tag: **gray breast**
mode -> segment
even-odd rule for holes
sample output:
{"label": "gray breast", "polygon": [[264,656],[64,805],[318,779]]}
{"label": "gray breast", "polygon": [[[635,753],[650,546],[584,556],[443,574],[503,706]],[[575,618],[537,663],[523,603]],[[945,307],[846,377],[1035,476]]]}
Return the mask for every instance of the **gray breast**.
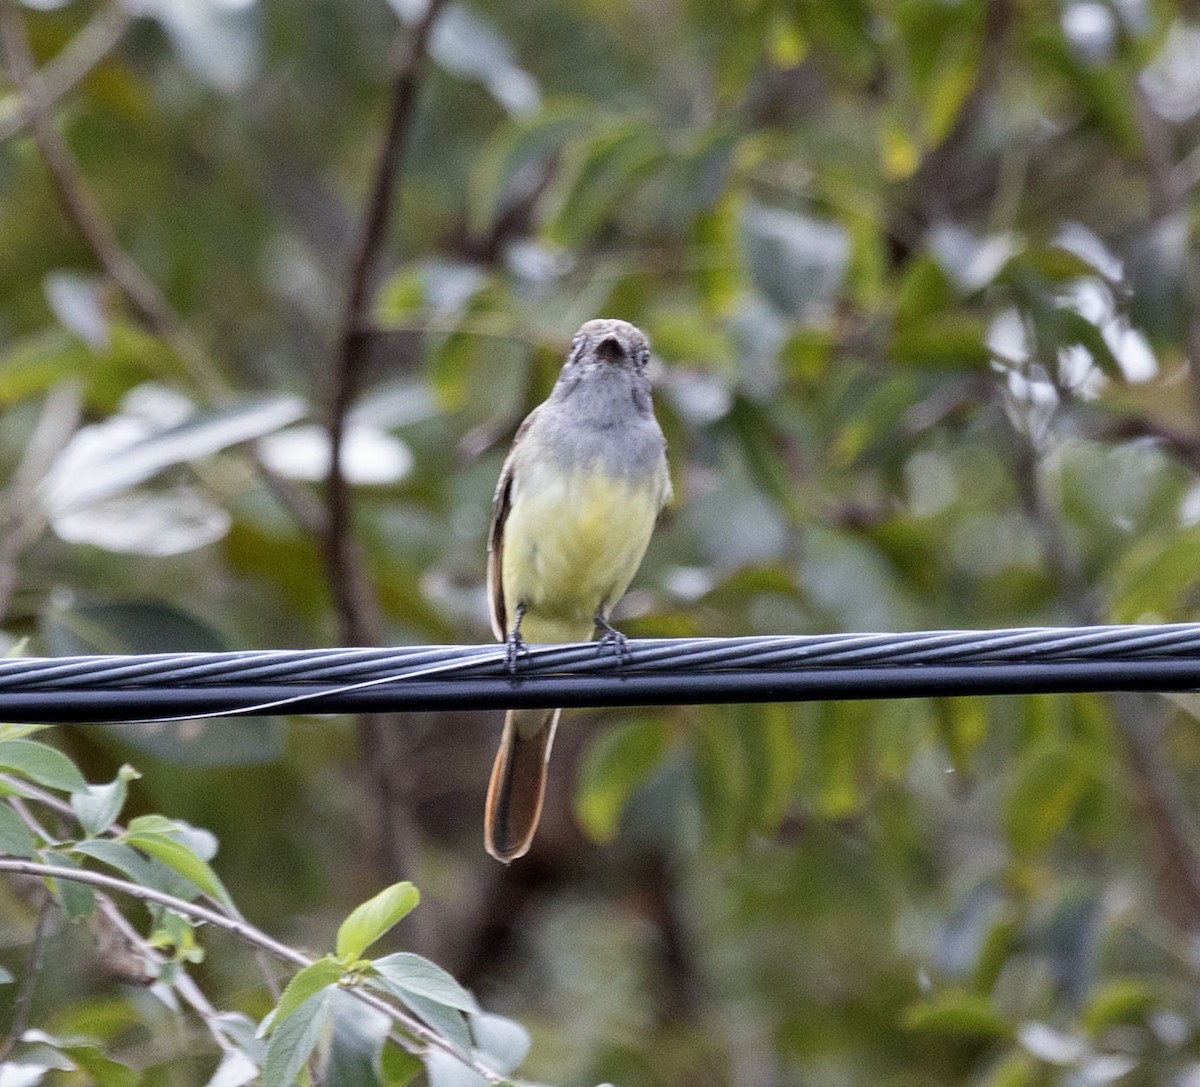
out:
{"label": "gray breast", "polygon": [[582,467],[598,463],[606,474],[614,478],[641,479],[661,470],[665,455],[665,439],[652,412],[639,410],[628,382],[606,382],[603,386],[577,390],[567,399],[547,401],[539,411],[536,424],[540,446],[566,467]]}

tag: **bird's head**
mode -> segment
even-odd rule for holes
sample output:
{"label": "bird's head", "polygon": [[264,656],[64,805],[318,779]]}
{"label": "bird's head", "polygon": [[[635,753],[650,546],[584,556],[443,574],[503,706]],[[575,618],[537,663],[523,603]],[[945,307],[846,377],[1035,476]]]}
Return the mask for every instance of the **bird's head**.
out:
{"label": "bird's head", "polygon": [[597,369],[615,366],[644,374],[649,359],[649,340],[642,331],[630,323],[615,319],[595,319],[585,323],[574,336],[566,366],[587,369]]}

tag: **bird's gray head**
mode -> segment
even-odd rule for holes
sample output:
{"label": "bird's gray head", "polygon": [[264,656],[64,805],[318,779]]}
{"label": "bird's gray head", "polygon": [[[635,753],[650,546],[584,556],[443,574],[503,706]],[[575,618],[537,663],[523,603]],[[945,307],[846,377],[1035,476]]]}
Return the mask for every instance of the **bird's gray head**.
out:
{"label": "bird's gray head", "polygon": [[645,334],[629,322],[612,319],[595,319],[584,324],[573,339],[572,346],[550,398],[560,404],[569,401],[574,411],[582,413],[598,425],[608,425],[627,416],[631,405],[636,415],[648,415],[652,412],[650,385],[647,369],[649,360],[649,343]]}
{"label": "bird's gray head", "polygon": [[603,369],[615,366],[644,375],[649,359],[649,341],[642,331],[630,323],[615,319],[595,319],[584,324],[575,335],[564,369],[588,370]]}

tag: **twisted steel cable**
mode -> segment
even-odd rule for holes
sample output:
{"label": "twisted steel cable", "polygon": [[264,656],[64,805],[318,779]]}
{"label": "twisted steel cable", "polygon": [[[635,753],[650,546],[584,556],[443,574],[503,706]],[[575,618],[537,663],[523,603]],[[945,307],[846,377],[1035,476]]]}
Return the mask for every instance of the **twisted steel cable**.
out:
{"label": "twisted steel cable", "polygon": [[18,722],[102,722],[278,712],[332,713],[368,711],[771,701],[1116,690],[1200,690],[1200,624],[1158,625],[715,638],[631,640],[621,656],[594,643],[531,647],[521,654],[515,674],[508,671],[505,648],[499,645],[299,650],[7,659],[0,661],[0,720]]}

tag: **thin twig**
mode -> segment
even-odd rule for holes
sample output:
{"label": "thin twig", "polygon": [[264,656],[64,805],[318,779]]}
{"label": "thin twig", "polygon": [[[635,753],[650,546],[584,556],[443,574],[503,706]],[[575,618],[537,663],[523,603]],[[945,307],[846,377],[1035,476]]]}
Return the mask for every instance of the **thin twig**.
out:
{"label": "thin twig", "polygon": [[[346,293],[331,370],[327,422],[331,458],[326,484],[325,563],[343,645],[377,645],[383,631],[380,607],[371,585],[364,554],[352,534],[349,489],[343,468],[343,444],[349,411],[357,391],[358,378],[368,341],[362,327],[368,314],[371,290],[381,253],[410,133],[425,64],[427,42],[446,0],[431,0],[416,27],[402,38],[402,54],[393,79],[388,109],[366,205],[349,262]],[[382,870],[397,873],[410,869],[419,844],[402,782],[411,764],[403,732],[395,715],[362,715],[356,723],[360,771],[374,801],[369,825],[377,836],[375,844]],[[415,946],[428,952],[429,923],[418,916],[413,934]]]}
{"label": "thin twig", "polygon": [[349,264],[348,285],[332,368],[327,426],[330,444],[330,462],[327,485],[326,559],[330,584],[339,618],[343,645],[364,645],[378,640],[379,626],[378,608],[370,592],[361,558],[351,542],[349,496],[342,460],[347,414],[355,396],[358,374],[366,343],[360,329],[369,304],[370,288],[384,241],[404,152],[408,141],[426,57],[426,44],[446,0],[430,0],[426,12],[408,37],[406,53],[394,76],[388,115],[366,208]]}
{"label": "thin twig", "polygon": [[[112,936],[121,942],[128,953],[138,963],[151,965],[155,977],[167,961],[166,957],[141,936],[108,895],[98,891],[96,895],[97,913]],[[234,1048],[222,1026],[220,1014],[196,983],[187,973],[180,971],[171,983],[176,991],[201,1019],[216,1043],[224,1052]],[[141,965],[141,977],[126,967],[121,968],[129,973],[124,980],[147,982],[145,967]],[[110,948],[107,954],[107,965],[114,967],[115,954]]]}
{"label": "thin twig", "polygon": [[36,70],[24,24],[13,0],[0,0],[0,35],[8,60],[10,73],[32,112],[31,122],[36,143],[51,172],[62,205],[99,260],[150,327],[167,341],[186,367],[193,381],[212,399],[227,394],[230,386],[198,343],[164,295],[120,245],[114,231],[85,182],[71,150],[53,122],[43,86],[36,81]]}
{"label": "thin twig", "polygon": [[37,980],[40,974],[53,899],[47,893],[40,907],[35,927],[29,959],[20,988],[14,1000],[12,1020],[8,1034],[0,1043],[0,1066],[4,1063],[14,1046],[24,1032]]}
{"label": "thin twig", "polygon": [[44,827],[41,822],[34,817],[23,800],[18,795],[8,796],[7,801],[21,821],[34,836],[47,846],[56,846],[60,844],[59,840]]}
{"label": "thin twig", "polygon": [[23,94],[8,114],[0,119],[0,143],[18,134],[32,124],[37,113],[33,98],[39,99],[43,108],[49,109],[73,89],[120,43],[133,19],[131,11],[124,3],[112,2],[107,5],[71,41],[57,56],[31,77],[30,84],[35,90],[34,96]]}
{"label": "thin twig", "polygon": [[[107,895],[97,891],[94,933],[97,953],[105,968],[124,981],[145,985],[156,976],[168,959],[137,932]],[[183,998],[203,1020],[221,1049],[230,1049],[231,1045],[220,1024],[219,1014],[193,980],[185,973],[180,973],[173,984]],[[11,796],[8,801],[19,817],[36,838],[50,845],[57,844],[54,838],[40,822],[29,812],[24,800]],[[72,814],[69,805],[55,803],[53,809],[63,816]],[[272,997],[278,1001],[280,991],[277,984],[271,989]],[[57,801],[50,793],[45,798]],[[257,948],[256,954],[266,954]],[[154,969],[148,971],[147,964]]]}
{"label": "thin twig", "polygon": [[[101,266],[116,283],[145,322],[180,358],[197,388],[211,402],[230,395],[232,386],[169,300],[121,246],[112,227],[86,183],[78,164],[52,118],[53,97],[47,95],[45,82],[39,83],[23,20],[13,0],[0,0],[0,41],[8,58],[10,74],[27,104],[36,142],[49,169],[64,210],[83,236]],[[261,478],[304,530],[319,537],[325,533],[324,509],[300,487],[267,468],[253,447],[248,451]]]}
{"label": "thin twig", "polygon": [[[5,773],[0,773],[0,783],[16,794],[38,802],[73,822],[77,817],[70,803],[29,782]],[[280,991],[277,980],[261,955],[258,960],[266,987],[273,998],[278,1000]],[[231,903],[225,903],[205,895],[214,908],[222,910],[235,920],[243,920],[239,910]],[[50,837],[26,811],[26,824],[34,832],[50,842]],[[115,822],[107,828],[106,837],[117,837],[126,831],[120,823]],[[25,810],[23,803],[13,800],[13,804],[20,817]]]}
{"label": "thin twig", "polygon": [[[104,873],[12,858],[0,858],[0,871],[82,883],[161,905],[193,920],[207,923],[236,935],[245,942],[263,949],[281,960],[302,968],[313,964],[314,959],[275,939],[246,921],[230,917],[202,905]],[[382,1012],[405,1031],[425,1044],[442,1050],[493,1084],[503,1083],[503,1077],[458,1051],[452,1044],[416,1019],[375,995],[351,986],[346,991],[353,997]]]}

